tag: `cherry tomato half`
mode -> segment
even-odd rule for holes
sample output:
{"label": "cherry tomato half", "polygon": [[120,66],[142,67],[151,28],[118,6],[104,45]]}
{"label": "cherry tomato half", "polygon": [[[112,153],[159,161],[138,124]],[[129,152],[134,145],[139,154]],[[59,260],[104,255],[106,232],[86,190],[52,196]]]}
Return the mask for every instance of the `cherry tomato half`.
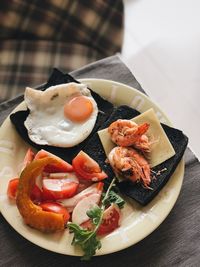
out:
{"label": "cherry tomato half", "polygon": [[39,205],[43,210],[48,212],[52,212],[56,213],[61,214],[63,215],[64,221],[66,224],[69,221],[70,217],[70,215],[67,209],[58,203],[52,202],[44,202]]}
{"label": "cherry tomato half", "polygon": [[82,151],[80,151],[78,155],[73,159],[72,164],[73,167],[76,173],[82,177],[84,179],[94,181],[99,181],[104,179],[108,177],[107,176],[106,173],[102,171],[98,163],[95,161],[84,152]]}

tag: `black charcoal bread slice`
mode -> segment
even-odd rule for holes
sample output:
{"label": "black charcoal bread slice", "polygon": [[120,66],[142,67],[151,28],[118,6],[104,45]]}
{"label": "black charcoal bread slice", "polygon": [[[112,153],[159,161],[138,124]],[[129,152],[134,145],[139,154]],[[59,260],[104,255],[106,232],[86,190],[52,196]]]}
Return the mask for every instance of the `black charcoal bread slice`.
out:
{"label": "black charcoal bread slice", "polygon": [[[24,125],[24,122],[29,114],[29,110],[19,111],[15,113],[10,116],[11,121],[14,125],[17,131],[23,139],[25,141],[38,150],[44,149],[60,157],[69,162],[73,161],[72,160],[79,151],[84,148],[88,141],[92,136],[106,120],[109,117],[113,110],[113,105],[109,102],[94,92],[90,89],[93,96],[97,104],[99,110],[96,122],[92,132],[85,140],[76,146],[69,148],[61,148],[52,146],[42,145],[38,145],[31,141],[29,138],[27,130]],[[64,83],[75,82],[80,83],[73,78],[73,77],[68,74],[64,74],[58,70],[54,69],[52,74],[49,79],[47,83],[44,85],[43,90],[51,86],[60,84]]]}
{"label": "black charcoal bread slice", "polygon": [[[150,185],[154,190],[149,190],[144,188],[141,183],[135,184],[128,180],[123,181],[118,183],[117,186],[122,194],[124,194],[131,198],[135,200],[142,205],[147,205],[159,192],[168,181],[175,170],[178,164],[182,158],[188,143],[188,138],[180,130],[161,124],[171,143],[176,153],[174,156],[163,163],[151,169],[156,172],[161,171],[166,167],[166,171],[162,171],[160,175],[155,175],[155,179],[153,179]],[[110,166],[106,161],[106,156],[97,133],[90,140],[84,149],[85,152],[87,153],[99,163],[103,169],[109,176],[108,183],[111,181],[114,175]],[[118,119],[130,119],[140,114],[135,110],[126,106],[120,106],[114,110],[110,117],[101,128],[106,128],[114,121]]]}

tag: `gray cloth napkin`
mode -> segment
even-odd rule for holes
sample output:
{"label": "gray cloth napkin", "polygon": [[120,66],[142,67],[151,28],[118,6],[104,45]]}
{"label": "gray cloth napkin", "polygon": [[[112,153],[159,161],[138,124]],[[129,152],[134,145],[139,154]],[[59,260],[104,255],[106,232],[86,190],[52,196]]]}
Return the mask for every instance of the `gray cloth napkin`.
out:
{"label": "gray cloth napkin", "polygon": [[[74,266],[93,266],[98,267],[137,266],[200,266],[200,188],[199,184],[200,170],[200,166],[199,162],[191,151],[188,148],[185,154],[186,166],[185,175],[182,189],[179,197],[174,207],[169,215],[165,220],[153,233],[137,244],[126,249],[112,254],[93,258],[90,262],[83,262],[77,257],[66,256],[47,251],[32,244],[17,233],[13,229],[0,214],[0,238],[1,242],[0,251],[0,266]],[[130,71],[122,62],[118,56],[114,56],[96,62],[71,73],[76,78],[103,78],[121,82],[136,88],[144,92],[140,85]],[[0,105],[0,124],[11,111],[11,110],[23,100],[23,95]]]}

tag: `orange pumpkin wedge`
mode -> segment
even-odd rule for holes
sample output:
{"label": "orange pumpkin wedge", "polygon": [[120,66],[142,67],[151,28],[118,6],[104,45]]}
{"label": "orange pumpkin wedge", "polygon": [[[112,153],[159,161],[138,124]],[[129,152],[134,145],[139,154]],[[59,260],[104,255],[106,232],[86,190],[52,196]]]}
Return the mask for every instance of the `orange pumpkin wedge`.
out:
{"label": "orange pumpkin wedge", "polygon": [[38,175],[40,175],[46,165],[51,164],[56,164],[56,159],[48,157],[41,159],[37,160],[33,160],[22,172],[19,181],[17,192],[16,201],[17,207],[24,220],[25,223],[30,226],[43,232],[52,232],[61,231],[65,229],[65,221],[62,214],[57,214],[53,212],[44,211],[41,207],[33,203],[30,197],[33,188],[35,184],[35,180]]}

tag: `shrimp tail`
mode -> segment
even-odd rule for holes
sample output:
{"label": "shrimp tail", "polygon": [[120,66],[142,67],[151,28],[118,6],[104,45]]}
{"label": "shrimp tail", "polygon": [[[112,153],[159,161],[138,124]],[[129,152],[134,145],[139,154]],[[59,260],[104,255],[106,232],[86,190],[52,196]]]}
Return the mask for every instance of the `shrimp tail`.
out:
{"label": "shrimp tail", "polygon": [[150,124],[148,123],[144,123],[140,125],[139,124],[137,131],[137,135],[141,136],[146,133],[150,126]]}

